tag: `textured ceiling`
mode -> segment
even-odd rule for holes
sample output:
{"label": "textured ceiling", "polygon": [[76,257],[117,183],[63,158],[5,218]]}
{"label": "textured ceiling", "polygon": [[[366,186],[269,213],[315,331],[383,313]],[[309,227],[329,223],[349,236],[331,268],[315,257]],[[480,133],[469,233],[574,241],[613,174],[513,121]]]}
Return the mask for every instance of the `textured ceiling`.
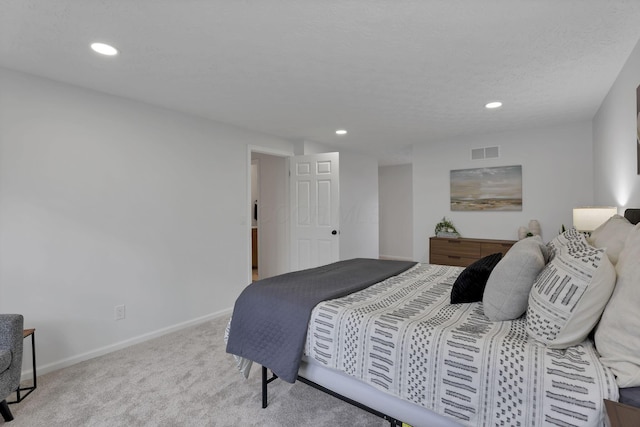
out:
{"label": "textured ceiling", "polygon": [[[385,0],[101,0],[1,0],[0,5],[0,66],[130,98],[297,141],[314,141],[370,153],[386,164],[407,161],[411,145],[464,135],[546,126],[565,122],[591,119],[640,37],[640,0],[624,1],[580,0],[423,0],[419,1]],[[114,58],[101,57],[88,49],[92,41],[104,41],[119,47],[121,54]],[[500,98],[505,106],[495,112],[483,109],[485,102]],[[349,134],[339,138],[334,133],[337,128],[348,128]]]}

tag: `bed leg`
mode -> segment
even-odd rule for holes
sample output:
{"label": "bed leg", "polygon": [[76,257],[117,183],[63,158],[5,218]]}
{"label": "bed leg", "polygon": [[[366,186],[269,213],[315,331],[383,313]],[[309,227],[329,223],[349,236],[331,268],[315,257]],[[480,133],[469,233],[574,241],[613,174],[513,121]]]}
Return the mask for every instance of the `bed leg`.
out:
{"label": "bed leg", "polygon": [[262,409],[266,408],[268,404],[267,399],[267,385],[271,382],[279,378],[278,377],[278,376],[272,372],[272,374],[271,378],[267,378],[267,368],[263,366],[262,367]]}
{"label": "bed leg", "polygon": [[267,378],[267,368],[263,366],[262,367],[262,409],[266,408],[268,404],[267,399],[267,383],[268,385]]}

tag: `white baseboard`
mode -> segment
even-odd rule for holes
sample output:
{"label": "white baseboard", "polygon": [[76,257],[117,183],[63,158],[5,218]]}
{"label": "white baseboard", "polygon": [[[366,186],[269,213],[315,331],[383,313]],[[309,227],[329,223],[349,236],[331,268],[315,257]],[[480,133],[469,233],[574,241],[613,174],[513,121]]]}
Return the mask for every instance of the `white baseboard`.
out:
{"label": "white baseboard", "polygon": [[408,261],[414,261],[409,257],[404,257],[388,255],[379,255],[379,259],[389,260]]}
{"label": "white baseboard", "polygon": [[[232,308],[228,308],[223,310],[183,322],[141,335],[87,352],[51,363],[40,366],[36,366],[38,376],[51,372],[103,355],[168,334],[218,318],[225,316],[230,316],[232,312]],[[33,369],[22,372],[22,380],[30,380],[33,376]]]}

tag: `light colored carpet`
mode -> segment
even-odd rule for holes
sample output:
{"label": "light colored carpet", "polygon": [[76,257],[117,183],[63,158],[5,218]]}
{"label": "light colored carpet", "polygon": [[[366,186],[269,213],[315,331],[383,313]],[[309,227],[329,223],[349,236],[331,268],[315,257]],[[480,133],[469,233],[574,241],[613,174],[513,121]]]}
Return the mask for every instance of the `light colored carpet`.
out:
{"label": "light colored carpet", "polygon": [[261,409],[260,367],[253,366],[249,379],[245,380],[235,368],[233,358],[226,353],[223,339],[227,318],[224,317],[155,339],[38,377],[38,388],[19,404],[9,405],[15,418],[7,427],[70,426],[334,426],[389,426],[388,422],[299,382],[293,385],[277,379],[269,385],[269,407]]}

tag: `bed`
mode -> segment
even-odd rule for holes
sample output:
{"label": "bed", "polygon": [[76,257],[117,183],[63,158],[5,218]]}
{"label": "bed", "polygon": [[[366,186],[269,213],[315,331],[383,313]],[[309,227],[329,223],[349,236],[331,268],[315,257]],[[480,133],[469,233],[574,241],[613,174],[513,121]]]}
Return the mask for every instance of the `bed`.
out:
{"label": "bed", "polygon": [[[287,315],[298,307],[288,300],[280,310],[265,302],[265,294],[258,297],[270,317],[274,311],[285,317],[280,321],[286,325],[303,323],[302,341],[297,343],[292,356],[272,360],[273,346],[263,355],[244,351],[257,341],[275,342],[275,349],[288,345],[289,328],[265,321],[240,325],[239,297],[228,327],[227,351],[238,356],[238,365],[247,374],[252,360],[262,364],[264,408],[267,403],[267,384],[279,377],[291,382],[297,379],[353,403],[396,424],[452,426],[463,425],[605,425],[604,399],[634,403],[640,373],[636,335],[627,340],[618,333],[637,334],[640,325],[626,317],[620,327],[620,307],[633,302],[639,273],[636,265],[640,248],[639,210],[627,210],[624,217],[614,216],[588,238],[572,229],[546,243],[532,238],[518,242],[506,256],[466,268],[425,264],[386,264],[384,269],[401,270],[356,284],[355,291],[341,288],[336,297],[313,296],[306,322],[292,321]],[[480,300],[452,304],[451,296],[483,280],[486,288]],[[519,266],[537,264],[516,278],[511,268],[515,262]],[[511,292],[522,281],[531,281],[526,293]],[[287,276],[288,285],[297,282],[304,273]],[[312,286],[325,274],[311,273]],[[513,308],[524,303],[525,316]],[[365,268],[360,264],[357,271],[373,269],[367,261]],[[265,285],[259,288],[270,296],[271,292]],[[265,349],[265,342],[258,342],[256,348]],[[329,267],[330,274],[343,267]],[[274,374],[267,379],[267,366]],[[350,270],[348,277],[360,275]]]}

